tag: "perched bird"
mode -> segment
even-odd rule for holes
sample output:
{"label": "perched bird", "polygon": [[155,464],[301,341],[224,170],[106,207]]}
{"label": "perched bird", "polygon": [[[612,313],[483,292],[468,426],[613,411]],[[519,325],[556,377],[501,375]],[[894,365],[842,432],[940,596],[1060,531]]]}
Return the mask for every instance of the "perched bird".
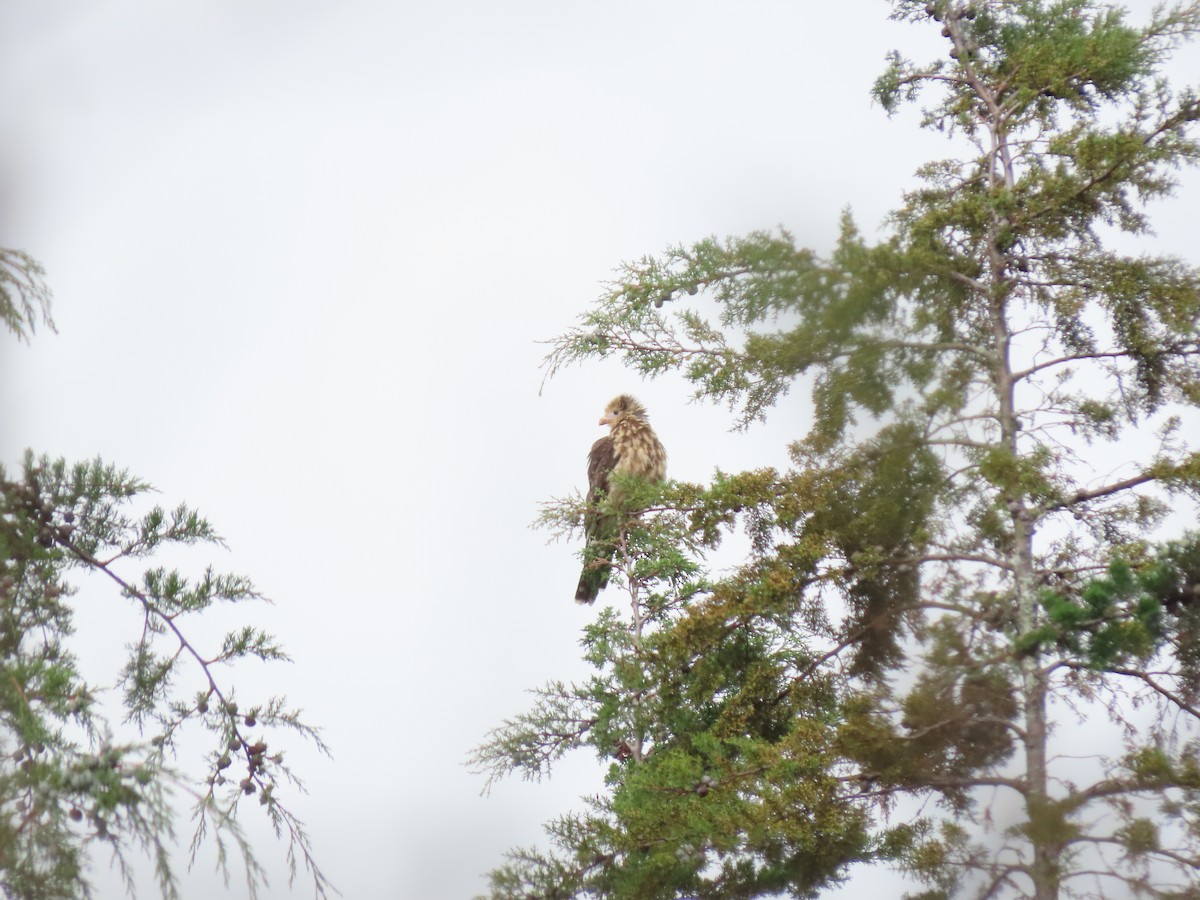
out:
{"label": "perched bird", "polygon": [[654,482],[663,481],[666,469],[666,452],[648,422],[645,408],[633,397],[622,393],[609,403],[599,424],[609,426],[610,433],[594,442],[588,456],[588,495],[589,509],[584,518],[584,531],[587,542],[585,562],[576,593],[576,603],[592,603],[608,582],[618,522],[612,514],[601,514],[597,508],[599,503],[612,492],[611,476],[615,474],[630,475]]}

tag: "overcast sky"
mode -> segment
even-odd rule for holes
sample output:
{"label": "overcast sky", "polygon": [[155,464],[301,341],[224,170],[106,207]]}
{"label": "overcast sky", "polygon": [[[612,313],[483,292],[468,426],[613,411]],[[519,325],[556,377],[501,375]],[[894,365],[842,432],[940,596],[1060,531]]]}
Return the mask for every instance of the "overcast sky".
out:
{"label": "overcast sky", "polygon": [[[336,759],[290,751],[312,793],[295,801],[329,876],[346,898],[457,898],[484,890],[483,876],[515,844],[542,843],[541,825],[598,784],[598,766],[585,752],[541,785],[504,781],[486,799],[462,761],[490,728],[529,705],[525,690],[551,679],[583,676],[578,632],[597,612],[572,603],[579,549],[528,529],[541,501],[579,489],[603,404],[621,390],[641,396],[670,454],[670,475],[689,480],[784,460],[784,443],[805,431],[803,398],[788,401],[770,425],[732,434],[727,411],[687,403],[689,388],[675,379],[646,384],[613,365],[568,370],[539,392],[544,341],[570,326],[619,263],[677,242],[785,225],[806,245],[828,250],[847,205],[871,237],[919,164],[946,152],[938,136],[918,132],[912,113],[889,120],[868,95],[891,47],[925,58],[944,48],[935,31],[890,23],[885,0],[704,2],[696,0],[370,2],[9,0],[0,7],[0,246],[26,249],[46,266],[59,333],[40,332],[31,346],[0,342],[0,460],[12,467],[25,446],[76,460],[101,455],[155,484],[165,505],[187,500],[205,512],[230,545],[194,560],[249,574],[277,605],[254,612],[292,651],[295,665],[247,672],[239,691],[284,691],[322,727]],[[138,621],[109,590],[81,594],[80,652],[109,678]],[[1193,256],[1200,180],[1188,172],[1178,199],[1157,208],[1161,251]],[[268,898],[289,897],[278,847],[249,806],[247,818],[273,878]],[[208,859],[185,879],[185,897],[212,895]],[[1177,75],[1200,72],[1194,45],[1174,62]],[[101,864],[102,898],[122,895]]]}

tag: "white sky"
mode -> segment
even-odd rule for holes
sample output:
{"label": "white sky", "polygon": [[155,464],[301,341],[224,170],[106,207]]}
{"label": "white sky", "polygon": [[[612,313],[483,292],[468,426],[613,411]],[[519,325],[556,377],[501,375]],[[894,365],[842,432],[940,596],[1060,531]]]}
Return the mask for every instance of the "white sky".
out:
{"label": "white sky", "polygon": [[[186,499],[207,514],[231,546],[194,560],[249,574],[278,605],[251,613],[281,636],[297,664],[247,676],[241,690],[284,691],[323,727],[336,759],[291,751],[312,792],[294,801],[330,877],[347,898],[458,898],[484,890],[483,876],[515,844],[543,843],[540,826],[596,784],[596,764],[584,754],[543,785],[504,781],[486,800],[462,760],[489,728],[528,706],[527,687],[586,674],[578,658],[578,629],[596,613],[572,604],[579,549],[528,529],[540,501],[579,488],[603,403],[624,389],[641,396],[669,450],[673,477],[703,481],[713,471],[783,463],[785,441],[804,432],[803,401],[789,402],[770,426],[731,435],[726,411],[685,403],[691,391],[675,379],[644,385],[614,365],[565,372],[539,396],[541,341],[566,329],[618,263],[681,241],[785,225],[806,245],[828,249],[845,205],[871,236],[920,163],[947,152],[938,138],[918,131],[912,114],[889,121],[867,94],[892,46],[924,59],[943,48],[935,31],[888,23],[884,0],[701,2],[697,0],[618,0],[602,5],[543,0],[406,2],[11,0],[0,7],[0,245],[28,250],[46,266],[60,334],[0,343],[0,461],[14,466],[24,446],[78,460],[99,454],[153,482],[167,506]],[[96,587],[81,595],[80,649],[100,670],[137,631],[113,592]],[[1192,255],[1199,180],[1190,172],[1178,199],[1159,208],[1160,251]],[[280,874],[283,851],[257,822],[259,856]],[[213,882],[206,862],[185,879],[185,897],[208,896]],[[1173,65],[1185,78],[1199,70],[1193,45]],[[101,866],[102,898],[122,895]],[[281,873],[266,897],[290,896]]]}

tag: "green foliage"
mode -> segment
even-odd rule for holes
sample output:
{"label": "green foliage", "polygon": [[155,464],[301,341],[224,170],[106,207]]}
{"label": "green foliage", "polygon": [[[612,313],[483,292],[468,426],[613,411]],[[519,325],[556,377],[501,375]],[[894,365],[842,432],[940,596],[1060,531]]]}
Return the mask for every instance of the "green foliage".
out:
{"label": "green foliage", "polygon": [[[237,822],[238,803],[255,794],[278,831],[288,837],[290,859],[303,859],[319,896],[329,887],[313,857],[303,825],[275,794],[297,780],[277,751],[276,732],[292,731],[324,748],[318,733],[279,697],[258,699],[241,710],[225,670],[238,659],[286,660],[272,637],[250,626],[228,634],[219,650],[202,648],[187,637],[190,621],[220,604],[262,599],[248,579],[207,570],[194,581],[175,570],[147,568],[138,583],[120,573],[125,564],[176,545],[221,543],[209,523],[187,506],[132,515],[129,510],[149,488],[143,482],[98,460],[74,465],[27,453],[19,474],[11,481],[0,468],[0,749],[5,755],[0,770],[0,890],[12,898],[88,896],[87,853],[93,844],[108,846],[128,878],[127,854],[138,849],[151,854],[164,896],[178,896],[175,870],[169,852],[174,820],[169,789],[187,783],[170,765],[183,731],[207,731],[211,742],[206,775],[196,796],[197,827],[192,848],[212,827],[224,861],[224,842],[231,839],[243,854],[249,890],[255,894],[263,873]],[[105,580],[115,587],[116,601],[132,604],[143,619],[117,679],[126,717],[143,739],[117,744],[100,711],[105,690],[84,678],[74,653],[72,597],[79,593],[103,596]],[[89,573],[96,576],[77,586],[70,577]],[[240,782],[231,770],[235,756],[242,770]]]}
{"label": "green foliage", "polygon": [[[1098,672],[1146,663],[1157,655],[1168,651],[1189,675],[1195,671],[1196,646],[1193,637],[1197,603],[1196,584],[1200,582],[1200,535],[1191,532],[1178,540],[1162,545],[1135,566],[1121,559],[1109,563],[1107,575],[1089,580],[1077,586],[1077,593],[1071,596],[1055,591],[1042,591],[1039,601],[1046,614],[1044,623],[1035,630],[1015,637],[1014,642],[1020,653],[1058,654],[1072,663]],[[1195,696],[1194,678],[1184,677],[1180,696],[1189,699]]]}
{"label": "green foliage", "polygon": [[[1173,190],[1175,168],[1199,159],[1200,96],[1170,89],[1156,71],[1166,56],[1200,31],[1200,5],[1163,7],[1139,28],[1118,8],[1089,0],[893,0],[894,17],[941,30],[947,52],[924,66],[893,52],[874,94],[889,113],[921,97],[924,126],[952,135],[964,154],[924,165],[878,244],[867,244],[847,213],[828,257],[797,246],[786,231],[693,242],[627,265],[576,325],[552,343],[547,369],[614,356],[645,377],[680,374],[701,398],[730,406],[742,427],[764,417],[793,385],[810,388],[812,419],[793,444],[790,469],[715,474],[710,485],[670,484],[628,506],[616,552],[617,581],[629,594],[629,617],[607,610],[585,632],[585,656],[598,673],[588,684],[547,687],[534,711],[498,727],[474,757],[483,772],[540,777],[562,752],[587,746],[610,764],[606,794],[549,828],[556,852],[519,851],[493,877],[493,897],[807,896],[838,880],[854,862],[891,861],[928,890],[914,896],[1194,895],[1200,866],[1200,769],[1194,737],[1200,729],[1200,539],[1190,534],[1157,546],[1153,530],[1173,508],[1192,511],[1200,494],[1200,451],[1182,423],[1200,407],[1200,270],[1177,259],[1115,253],[1102,240],[1115,229],[1140,239],[1149,233],[1146,203]],[[1103,774],[1084,784],[1056,750],[1055,717],[1063,711],[1109,718],[1122,732],[1125,750],[1096,755]],[[750,538],[749,557],[731,573],[709,573],[704,554],[739,528]],[[565,500],[548,507],[542,523],[569,532],[584,508]],[[1160,434],[1156,453],[1132,452],[1124,441],[1134,428]],[[922,804],[923,819],[899,823],[892,815],[901,798]],[[996,793],[1017,800],[1017,819],[995,822]],[[1172,823],[1169,835],[1146,812],[1153,806]],[[1128,715],[1136,707],[1158,710],[1150,721]]]}
{"label": "green foliage", "polygon": [[[709,586],[690,580],[696,563],[679,557],[678,547],[695,547],[714,522],[740,515],[728,506],[732,485],[720,480],[710,493],[685,484],[655,488],[656,508],[625,521],[613,580],[626,588],[633,611],[631,622],[609,607],[585,631],[584,650],[598,674],[584,684],[551,683],[539,691],[534,710],[495,729],[473,757],[475,767],[495,778],[515,771],[539,779],[566,750],[587,746],[609,765],[610,798],[594,803],[590,816],[561,821],[551,832],[560,851],[551,857],[522,851],[513,855],[514,864],[492,875],[495,896],[553,896],[588,891],[615,896],[675,897],[682,891],[701,897],[752,896],[784,890],[803,896],[836,877],[847,860],[870,852],[862,815],[844,802],[843,782],[828,773],[837,708],[823,681],[796,677],[811,665],[811,656],[787,626],[794,611],[793,570],[750,566],[729,580]],[[780,490],[765,472],[741,478],[738,485],[763,498]],[[554,508],[567,528],[584,510],[578,505]],[[738,505],[745,516],[747,494],[740,493]]]}
{"label": "green foliage", "polygon": [[0,320],[18,339],[27,340],[36,329],[38,319],[53,329],[54,325],[50,315],[50,293],[43,279],[43,268],[31,257],[22,251],[0,248]]}

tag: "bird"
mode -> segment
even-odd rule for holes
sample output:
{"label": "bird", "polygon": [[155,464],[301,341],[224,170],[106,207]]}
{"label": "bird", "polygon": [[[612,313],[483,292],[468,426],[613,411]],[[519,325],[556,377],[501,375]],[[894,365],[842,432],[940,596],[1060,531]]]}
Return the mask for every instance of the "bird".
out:
{"label": "bird", "polygon": [[617,521],[614,513],[601,513],[598,506],[606,497],[611,501],[621,499],[615,495],[611,479],[614,474],[629,475],[657,483],[665,479],[667,453],[649,423],[645,407],[629,394],[620,394],[607,405],[599,424],[610,428],[609,434],[595,441],[588,455],[588,509],[584,517],[584,534],[587,544],[584,553],[584,564],[575,596],[576,603],[591,604],[608,582],[614,553]]}

